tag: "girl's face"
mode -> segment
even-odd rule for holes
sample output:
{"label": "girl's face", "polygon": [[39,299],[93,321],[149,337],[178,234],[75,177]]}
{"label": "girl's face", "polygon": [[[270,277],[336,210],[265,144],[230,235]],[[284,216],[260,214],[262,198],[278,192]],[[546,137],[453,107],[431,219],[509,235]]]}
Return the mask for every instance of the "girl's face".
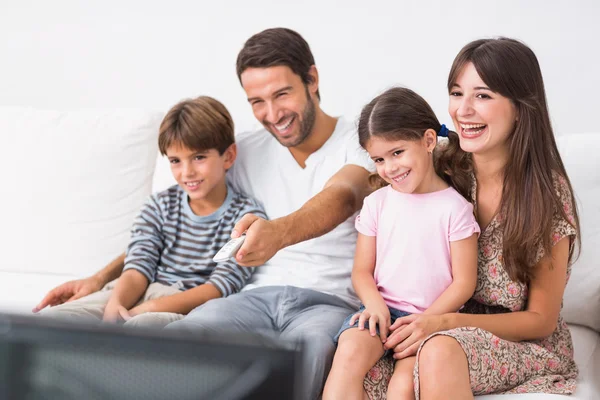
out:
{"label": "girl's face", "polygon": [[365,148],[376,165],[377,173],[397,191],[405,193],[427,193],[432,191],[432,184],[436,178],[431,152],[435,146],[435,134],[434,130],[428,130],[422,140],[387,140],[381,137],[371,136]]}
{"label": "girl's face", "polygon": [[514,129],[517,116],[516,108],[511,100],[497,93],[490,90],[480,77],[473,64],[469,63],[463,69],[450,91],[449,112],[460,138],[460,145],[463,150],[470,153],[483,154],[506,148],[508,138]]}

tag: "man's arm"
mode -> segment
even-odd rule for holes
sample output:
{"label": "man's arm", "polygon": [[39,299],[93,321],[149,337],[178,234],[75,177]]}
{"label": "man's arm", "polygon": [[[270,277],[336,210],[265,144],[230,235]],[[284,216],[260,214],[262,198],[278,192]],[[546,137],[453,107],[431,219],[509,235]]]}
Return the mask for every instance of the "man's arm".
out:
{"label": "man's arm", "polygon": [[283,248],[320,236],[329,232],[348,218],[361,207],[364,199],[371,191],[368,181],[369,172],[364,168],[357,165],[346,165],[327,181],[322,191],[309,200],[298,210],[284,217],[268,221],[251,214],[244,216],[235,226],[231,237],[237,237],[246,230],[246,238],[236,257],[237,262],[243,266],[258,266],[263,264]]}
{"label": "man's arm", "polygon": [[48,306],[54,306],[75,300],[96,292],[103,288],[107,283],[119,277],[124,267],[125,252],[95,274],[87,278],[69,281],[58,286],[51,290],[32,311],[38,312]]}

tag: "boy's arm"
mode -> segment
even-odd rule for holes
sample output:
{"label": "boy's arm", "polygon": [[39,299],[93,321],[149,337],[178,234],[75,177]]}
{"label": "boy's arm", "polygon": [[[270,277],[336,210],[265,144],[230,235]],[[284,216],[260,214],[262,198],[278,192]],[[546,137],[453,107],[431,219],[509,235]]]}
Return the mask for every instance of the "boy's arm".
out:
{"label": "boy's arm", "polygon": [[176,294],[147,301],[135,307],[128,312],[129,316],[133,317],[140,314],[150,312],[169,312],[181,314],[187,314],[197,307],[212,299],[222,297],[221,292],[212,283],[206,283],[196,287]]}
{"label": "boy's arm", "polygon": [[[195,308],[214,298],[224,297],[239,292],[243,287],[251,276],[255,268],[248,268],[239,266],[232,260],[228,260],[217,264],[206,282],[194,288],[172,295],[148,301],[140,305],[129,311],[129,317],[148,312],[171,312],[181,314],[187,314]],[[251,201],[241,210],[239,215],[243,215],[247,213],[252,213],[263,218],[267,218],[262,208],[255,201]]]}
{"label": "boy's arm", "polygon": [[477,282],[477,251],[478,234],[475,233],[469,237],[461,240],[450,242],[452,273],[453,278],[452,282],[446,289],[423,314],[444,314],[458,311],[472,296],[475,290]]}
{"label": "boy's arm", "polygon": [[141,298],[147,288],[149,283],[146,276],[140,272],[134,269],[129,269],[123,273],[117,282],[113,290],[106,306],[103,318],[104,321],[114,322],[118,320],[121,312],[130,308]]}
{"label": "boy's arm", "polygon": [[288,246],[317,237],[329,232],[348,218],[361,207],[363,199],[371,190],[368,181],[369,171],[362,167],[353,164],[342,167],[325,185],[322,191],[309,200],[298,210],[284,217],[268,221],[251,214],[246,214],[236,225],[231,237],[237,237],[246,231],[247,238],[235,257],[241,266],[256,266],[261,265],[271,258],[280,250]]}

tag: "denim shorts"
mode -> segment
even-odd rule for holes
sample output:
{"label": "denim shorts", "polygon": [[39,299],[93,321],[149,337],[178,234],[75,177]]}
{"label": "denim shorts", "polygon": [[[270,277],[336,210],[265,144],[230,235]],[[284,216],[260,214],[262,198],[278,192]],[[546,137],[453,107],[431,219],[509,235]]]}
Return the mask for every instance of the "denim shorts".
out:
{"label": "denim shorts", "polygon": [[[334,338],[334,342],[337,344],[341,335],[345,330],[353,328],[358,328],[358,317],[353,325],[349,325],[351,318],[356,314],[365,310],[365,306],[361,303],[359,310],[349,315],[344,321],[340,329]],[[391,324],[393,324],[397,319],[412,314],[407,312],[388,307],[390,313],[391,319]],[[368,321],[366,321],[364,326],[366,331],[369,329]],[[375,328],[378,336],[380,334],[379,329],[379,325]]]}

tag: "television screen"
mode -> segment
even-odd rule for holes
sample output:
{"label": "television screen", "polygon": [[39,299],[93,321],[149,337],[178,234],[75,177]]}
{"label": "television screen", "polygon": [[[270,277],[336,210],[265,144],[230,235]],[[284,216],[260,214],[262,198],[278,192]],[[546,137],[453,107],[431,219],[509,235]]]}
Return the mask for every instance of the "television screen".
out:
{"label": "television screen", "polygon": [[0,398],[25,400],[52,399],[68,400],[72,399],[151,400],[175,399],[180,400],[291,399],[298,398],[301,366],[301,344],[289,342],[273,337],[245,334],[191,335],[180,332],[139,330],[116,325],[88,325],[49,320],[39,316],[22,316],[2,314],[0,318]]}

